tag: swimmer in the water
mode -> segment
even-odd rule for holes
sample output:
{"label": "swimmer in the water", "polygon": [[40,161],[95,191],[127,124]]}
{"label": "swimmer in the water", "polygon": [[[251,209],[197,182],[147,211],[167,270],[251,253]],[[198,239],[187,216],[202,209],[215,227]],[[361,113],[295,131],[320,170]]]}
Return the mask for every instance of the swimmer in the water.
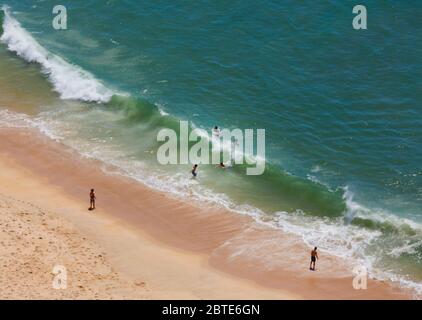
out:
{"label": "swimmer in the water", "polygon": [[222,169],[226,168],[226,167],[223,162],[219,162],[221,163],[219,164],[215,167],[222,168],[224,168]]}
{"label": "swimmer in the water", "polygon": [[219,128],[217,127],[219,126],[215,126],[213,130],[213,134],[218,137],[220,136],[220,132],[221,133]]}
{"label": "swimmer in the water", "polygon": [[192,169],[191,174],[192,172],[193,177],[196,177],[197,175],[197,171],[196,171],[198,167],[198,166],[199,165],[195,164]]}

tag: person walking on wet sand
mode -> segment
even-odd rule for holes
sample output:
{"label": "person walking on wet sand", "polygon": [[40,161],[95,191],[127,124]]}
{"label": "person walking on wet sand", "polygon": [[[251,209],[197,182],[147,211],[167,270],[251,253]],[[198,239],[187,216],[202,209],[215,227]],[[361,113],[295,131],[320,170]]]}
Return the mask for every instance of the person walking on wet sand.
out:
{"label": "person walking on wet sand", "polygon": [[320,259],[318,258],[317,247],[315,247],[311,252],[311,259],[310,266],[310,270],[315,271],[315,264],[317,259]]}
{"label": "person walking on wet sand", "polygon": [[94,189],[91,189],[90,194],[90,206],[89,210],[93,210],[97,209],[95,207],[95,203],[96,197]]}

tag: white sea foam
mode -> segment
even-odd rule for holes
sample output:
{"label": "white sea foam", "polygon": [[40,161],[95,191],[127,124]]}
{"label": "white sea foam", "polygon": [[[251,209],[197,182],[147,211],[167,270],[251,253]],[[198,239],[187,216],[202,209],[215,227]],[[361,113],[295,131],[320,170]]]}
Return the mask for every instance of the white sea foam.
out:
{"label": "white sea foam", "polygon": [[422,225],[419,223],[406,218],[395,215],[383,209],[368,208],[357,202],[354,199],[355,196],[348,186],[343,188],[344,191],[343,198],[346,204],[347,211],[346,212],[346,218],[349,223],[355,217],[370,219],[377,222],[382,223],[389,223],[396,226],[407,225],[418,232],[422,232]]}
{"label": "white sea foam", "polygon": [[20,57],[29,62],[34,62],[40,65],[43,73],[47,75],[54,88],[55,91],[59,93],[62,99],[72,99],[93,102],[108,102],[114,93],[106,87],[89,73],[77,66],[70,64],[60,57],[49,52],[40,45],[20,24],[17,20],[13,18],[8,8],[4,5],[2,9],[5,15],[4,19],[3,28],[4,32],[0,39],[7,47],[10,51],[14,52]]}
{"label": "white sea foam", "polygon": [[311,172],[314,173],[320,172],[322,170],[320,166],[318,165],[316,165],[312,167]]}
{"label": "white sea foam", "polygon": [[164,110],[164,106],[158,103],[156,104],[159,111],[160,115],[164,116],[168,116],[170,114]]}
{"label": "white sea foam", "polygon": [[9,111],[8,109],[0,109],[0,127],[3,128],[27,128],[34,127],[34,125],[30,119],[26,116],[22,114]]}

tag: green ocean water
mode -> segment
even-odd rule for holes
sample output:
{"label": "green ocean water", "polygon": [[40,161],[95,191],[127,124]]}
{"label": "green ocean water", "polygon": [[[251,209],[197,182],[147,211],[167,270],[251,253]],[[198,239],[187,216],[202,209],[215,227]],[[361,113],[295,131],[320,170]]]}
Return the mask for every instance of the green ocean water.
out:
{"label": "green ocean water", "polygon": [[[368,31],[352,29],[353,1],[305,2],[283,1],[198,1],[194,3],[183,1],[73,1],[67,5],[68,30],[59,31],[52,28],[54,1],[2,1],[8,8],[2,26],[2,43],[0,47],[0,96],[1,124],[16,118],[15,112],[27,114],[29,123],[85,154],[117,165],[127,174],[156,188],[201,201],[219,204],[268,222],[285,230],[301,234],[307,243],[363,263],[375,272],[419,289],[422,279],[422,170],[420,165],[422,158],[421,56],[422,3],[415,1],[371,1],[368,5]],[[245,166],[235,166],[228,170],[218,170],[213,166],[200,166],[198,179],[192,180],[189,174],[190,165],[160,166],[156,159],[158,131],[163,128],[178,128],[180,120],[187,120],[194,126],[208,130],[217,124],[220,128],[266,129],[266,172],[260,176],[245,176]],[[11,104],[18,99],[23,102],[18,106]]]}

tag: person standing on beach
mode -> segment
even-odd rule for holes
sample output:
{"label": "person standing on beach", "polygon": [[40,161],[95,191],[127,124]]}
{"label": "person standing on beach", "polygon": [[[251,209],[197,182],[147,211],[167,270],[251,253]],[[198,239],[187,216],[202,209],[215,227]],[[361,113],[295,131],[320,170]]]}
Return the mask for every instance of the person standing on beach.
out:
{"label": "person standing on beach", "polygon": [[315,264],[317,259],[320,259],[318,258],[317,247],[315,247],[314,250],[311,251],[311,255],[310,270],[315,271]]}
{"label": "person standing on beach", "polygon": [[95,202],[96,198],[95,191],[94,189],[91,189],[90,194],[90,206],[89,210],[93,210],[97,209],[95,207]]}
{"label": "person standing on beach", "polygon": [[196,171],[198,167],[198,166],[199,165],[195,164],[192,169],[191,174],[192,172],[193,177],[196,177],[197,175],[197,171]]}

